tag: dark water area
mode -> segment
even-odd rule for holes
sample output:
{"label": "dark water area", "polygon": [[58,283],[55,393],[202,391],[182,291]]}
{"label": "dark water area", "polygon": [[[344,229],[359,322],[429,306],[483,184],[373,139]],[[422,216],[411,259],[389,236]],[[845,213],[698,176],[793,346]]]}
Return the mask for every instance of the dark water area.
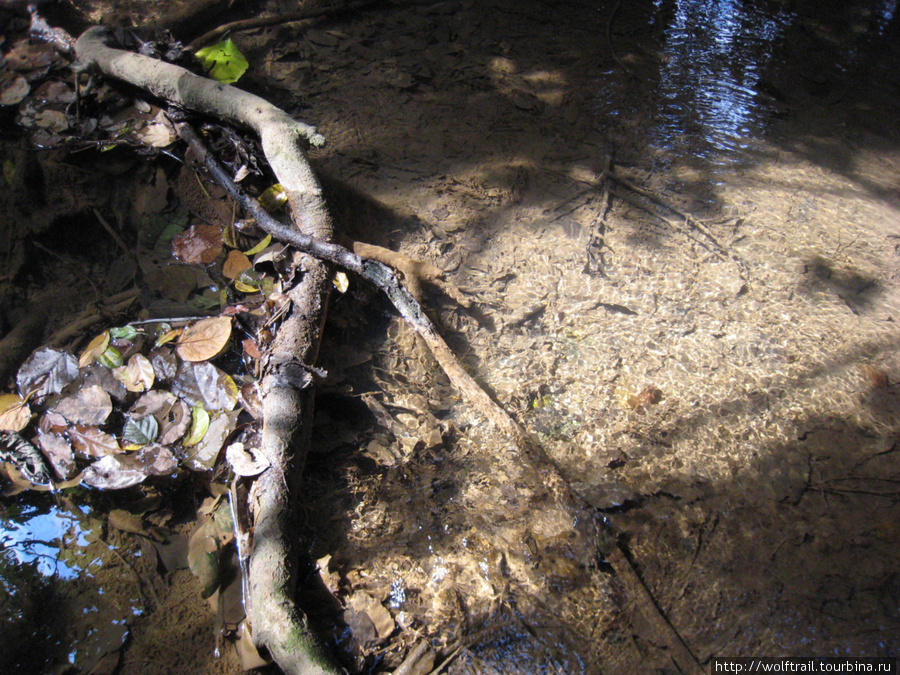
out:
{"label": "dark water area", "polygon": [[[618,65],[603,73],[598,85],[597,117],[620,129],[631,124],[649,108],[647,140],[664,167],[675,158],[698,167],[726,167],[751,161],[760,141],[766,140],[795,149],[795,135],[813,134],[866,144],[873,142],[868,136],[875,135],[894,146],[900,136],[896,107],[900,92],[900,20],[896,1],[827,3],[807,2],[742,2],[738,0],[658,0],[651,5],[622,3],[609,25],[609,35]],[[840,165],[841,159],[821,159]]]}

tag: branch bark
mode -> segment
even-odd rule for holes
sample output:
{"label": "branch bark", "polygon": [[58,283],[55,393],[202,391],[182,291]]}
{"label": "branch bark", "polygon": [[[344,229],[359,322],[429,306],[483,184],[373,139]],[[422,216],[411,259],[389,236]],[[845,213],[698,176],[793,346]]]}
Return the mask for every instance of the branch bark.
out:
{"label": "branch bark", "polygon": [[[278,331],[264,362],[261,386],[263,414],[261,449],[271,466],[253,485],[250,501],[256,505],[254,542],[249,563],[249,614],[256,646],[265,648],[285,672],[309,675],[344,673],[309,628],[305,615],[294,604],[296,553],[290,520],[295,510],[298,480],[304,463],[312,417],[312,391],[303,384],[308,379],[297,376],[315,364],[331,285],[331,270],[327,264],[297,251],[293,261],[300,281],[288,292],[292,309]],[[75,43],[76,58],[85,66],[142,89],[174,105],[252,129],[259,135],[265,156],[287,194],[296,231],[326,242],[332,239],[334,229],[319,183],[305,155],[306,144],[320,145],[325,141],[314,128],[299,122],[260,97],[193,74],[177,66],[107,46],[108,31],[97,27],[88,29]]]}

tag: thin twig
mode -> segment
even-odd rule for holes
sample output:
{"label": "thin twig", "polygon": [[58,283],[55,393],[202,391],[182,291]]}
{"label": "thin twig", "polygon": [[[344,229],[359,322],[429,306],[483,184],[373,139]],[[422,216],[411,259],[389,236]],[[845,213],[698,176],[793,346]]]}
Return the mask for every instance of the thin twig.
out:
{"label": "thin twig", "polygon": [[313,8],[280,15],[255,17],[250,19],[239,20],[221,25],[197,38],[185,47],[185,51],[194,51],[229,33],[237,32],[256,28],[279,25],[337,14],[343,12],[356,10],[379,4],[379,0],[364,0],[360,2],[352,2],[342,6]]}
{"label": "thin twig", "polygon": [[130,255],[132,252],[124,242],[119,235],[110,225],[102,215],[97,208],[92,208],[93,212],[103,228],[110,234],[116,244],[126,255]]}
{"label": "thin twig", "polygon": [[87,328],[108,319],[113,316],[126,312],[138,297],[140,290],[135,288],[109,297],[106,304],[84,312],[74,321],[52,335],[48,341],[48,345],[58,346],[64,343],[69,339],[82,332]]}

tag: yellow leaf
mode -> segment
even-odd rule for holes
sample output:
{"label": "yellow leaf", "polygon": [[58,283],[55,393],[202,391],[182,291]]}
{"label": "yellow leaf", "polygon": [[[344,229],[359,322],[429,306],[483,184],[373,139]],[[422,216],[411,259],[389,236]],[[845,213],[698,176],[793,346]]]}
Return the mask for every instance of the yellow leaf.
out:
{"label": "yellow leaf", "polygon": [[268,234],[259,243],[250,249],[244,252],[245,255],[248,256],[254,255],[262,251],[269,246],[272,240],[272,236]]}
{"label": "yellow leaf", "polygon": [[237,279],[234,283],[236,290],[246,294],[251,294],[259,292],[259,288],[250,285],[238,280]]}
{"label": "yellow leaf", "polygon": [[341,294],[346,293],[349,287],[349,280],[346,274],[342,271],[337,271],[333,279],[333,285]]}
{"label": "yellow leaf", "polygon": [[5,430],[17,432],[25,428],[28,424],[31,418],[31,412],[29,407],[23,399],[14,394],[4,394],[0,396],[0,430]]}
{"label": "yellow leaf", "polygon": [[170,342],[182,334],[183,330],[182,328],[178,328],[169,331],[161,336],[156,340],[155,347],[159,347],[166,344]]}
{"label": "yellow leaf", "polygon": [[221,353],[230,339],[232,326],[230,317],[215,317],[201,320],[185,328],[176,345],[176,353],[185,361],[193,362],[206,361]]}
{"label": "yellow leaf", "polygon": [[114,377],[123,383],[128,391],[133,392],[142,392],[151,389],[155,380],[155,374],[151,363],[146,357],[140,354],[135,354],[130,357],[127,365],[114,369],[113,372]]}
{"label": "yellow leaf", "polygon": [[192,410],[192,420],[189,432],[182,444],[186,447],[192,447],[201,441],[205,435],[210,425],[210,417],[208,412],[200,406],[195,406]]}
{"label": "yellow leaf", "polygon": [[287,203],[287,196],[284,191],[283,187],[280,183],[276,183],[267,189],[260,195],[259,200],[260,204],[267,212],[272,213],[279,209]]}
{"label": "yellow leaf", "polygon": [[79,359],[79,368],[83,368],[89,365],[106,350],[109,344],[110,336],[109,331],[104,331],[92,339],[82,353]]}

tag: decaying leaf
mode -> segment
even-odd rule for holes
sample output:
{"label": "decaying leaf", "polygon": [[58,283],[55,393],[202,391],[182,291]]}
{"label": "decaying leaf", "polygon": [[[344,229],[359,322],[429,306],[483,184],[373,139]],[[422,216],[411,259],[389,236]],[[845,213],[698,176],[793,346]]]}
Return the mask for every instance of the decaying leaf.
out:
{"label": "decaying leaf", "polygon": [[18,432],[25,428],[28,424],[31,418],[31,411],[27,403],[20,397],[14,394],[4,394],[0,396],[0,430],[6,430]]}
{"label": "decaying leaf", "polygon": [[88,485],[99,489],[110,490],[122,489],[136,485],[144,481],[148,474],[131,456],[117,455],[109,455],[97,460],[84,471],[82,482]]}
{"label": "decaying leaf", "polygon": [[205,224],[193,225],[187,230],[175,236],[172,242],[172,252],[178,259],[188,263],[201,264],[205,265],[214,262],[223,250],[222,231],[217,227]]}
{"label": "decaying leaf", "polygon": [[150,414],[142,418],[138,419],[129,416],[126,420],[122,433],[122,440],[129,444],[125,449],[135,449],[152,443],[157,438],[159,431],[159,425],[155,417]]}
{"label": "decaying leaf", "polygon": [[349,288],[349,280],[345,272],[341,271],[337,271],[334,276],[333,281],[333,285],[335,289],[342,294],[346,293]]}
{"label": "decaying leaf", "polygon": [[91,458],[108,456],[118,454],[122,451],[116,438],[95,427],[77,425],[69,429],[68,436],[76,451],[85,457]]}
{"label": "decaying leaf", "polygon": [[168,146],[175,142],[177,138],[177,134],[173,125],[163,111],[159,111],[154,119],[148,123],[142,128],[135,131],[133,135],[139,141],[152,147],[163,148]]}
{"label": "decaying leaf", "polygon": [[178,461],[170,449],[157,443],[153,443],[140,449],[135,456],[136,461],[143,467],[146,472],[152,475],[170,475],[176,472],[178,468]]}
{"label": "decaying leaf", "polygon": [[259,385],[255,382],[251,382],[243,385],[239,391],[239,399],[242,406],[254,419],[258,420],[262,418],[262,405],[259,390]]}
{"label": "decaying leaf", "polygon": [[136,534],[144,536],[150,536],[143,524],[141,516],[122,509],[113,509],[108,516],[108,522],[110,526],[120,531]]}
{"label": "decaying leaf", "polygon": [[27,37],[17,41],[9,52],[4,57],[9,68],[14,71],[21,72],[44,70],[61,59],[52,46],[44,42],[32,41]]}
{"label": "decaying leaf", "polygon": [[650,405],[658,404],[663,398],[661,390],[651,384],[646,386],[636,395],[629,395],[626,400],[627,406],[640,414],[644,413]]}
{"label": "decaying leaf", "polygon": [[208,522],[204,522],[194,531],[189,542],[188,559],[188,564],[191,571],[200,581],[202,597],[207,598],[213,594],[219,585],[219,543],[212,532]]}
{"label": "decaying leaf", "polygon": [[238,412],[220,413],[211,418],[208,430],[200,441],[193,447],[191,452],[185,459],[185,466],[195,471],[207,471],[213,467],[225,440],[235,428]]}
{"label": "decaying leaf", "polygon": [[236,475],[247,477],[252,477],[260,474],[268,468],[270,464],[264,455],[261,454],[257,448],[249,447],[240,442],[236,442],[229,445],[226,451],[226,459]]}
{"label": "decaying leaf", "polygon": [[155,380],[155,374],[153,366],[148,358],[140,354],[133,354],[126,365],[114,369],[113,374],[118,380],[122,382],[127,390],[131,392],[143,392],[151,389]]}
{"label": "decaying leaf", "polygon": [[868,381],[872,388],[877,389],[885,389],[889,384],[889,379],[886,371],[881,368],[868,364],[863,364],[860,368],[863,375]]}
{"label": "decaying leaf", "polygon": [[40,434],[37,439],[38,444],[60,480],[65,480],[69,478],[74,474],[75,466],[75,459],[71,446],[60,434],[51,432]]}
{"label": "decaying leaf", "polygon": [[214,317],[199,321],[187,327],[181,335],[176,346],[176,352],[183,360],[193,362],[206,361],[218,355],[225,347],[230,339],[232,326],[230,317]]}
{"label": "decaying leaf", "polygon": [[174,340],[182,334],[184,329],[182,328],[177,328],[168,331],[158,337],[155,343],[154,347],[160,347]]}
{"label": "decaying leaf", "polygon": [[103,425],[112,411],[112,403],[109,394],[99,385],[83,386],[74,395],[63,398],[53,409],[73,424],[91,426]]}
{"label": "decaying leaf", "polygon": [[167,382],[174,378],[177,373],[178,365],[178,360],[175,354],[169,348],[155,349],[149,355],[156,379]]}
{"label": "decaying leaf", "polygon": [[235,279],[245,270],[251,268],[251,263],[246,254],[236,250],[231,250],[228,254],[223,264],[222,272],[225,277],[229,279]]}
{"label": "decaying leaf", "polygon": [[238,389],[232,378],[223,371],[208,362],[204,361],[199,363],[183,363],[171,384],[171,391],[193,406],[199,405],[209,411],[226,410],[231,410],[235,407],[238,397]]}
{"label": "decaying leaf", "polygon": [[39,398],[52,394],[58,393],[78,376],[78,362],[73,356],[65,352],[50,348],[41,348],[34,353],[20,368],[17,374],[16,381],[18,391],[24,398],[34,394]]}
{"label": "decaying leaf", "polygon": [[30,91],[30,86],[25,78],[12,72],[5,72],[0,77],[0,105],[6,106],[15,105],[21,102]]}
{"label": "decaying leaf", "polygon": [[110,332],[104,331],[93,338],[82,352],[78,361],[79,368],[83,368],[89,365],[107,349],[110,339]]}
{"label": "decaying leaf", "polygon": [[352,610],[369,618],[375,629],[376,635],[379,639],[383,639],[389,636],[393,631],[395,627],[394,620],[388,611],[378,600],[362,590],[357,590],[347,599],[348,605]]}

